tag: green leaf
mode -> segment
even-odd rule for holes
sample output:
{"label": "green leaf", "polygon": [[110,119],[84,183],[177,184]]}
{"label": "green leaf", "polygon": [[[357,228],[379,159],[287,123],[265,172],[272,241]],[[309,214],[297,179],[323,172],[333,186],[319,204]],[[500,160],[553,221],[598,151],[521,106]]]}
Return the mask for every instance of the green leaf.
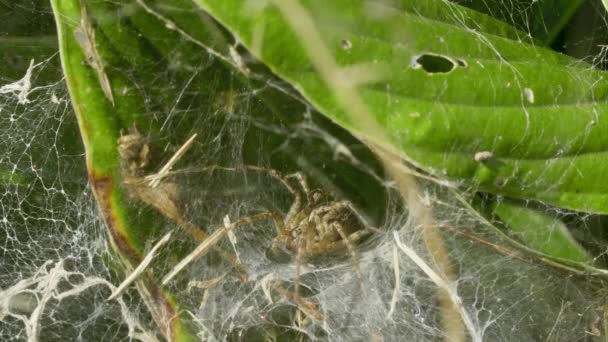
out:
{"label": "green leaf", "polygon": [[[606,159],[608,144],[605,100],[608,90],[604,72],[592,68],[588,65],[535,45],[521,37],[517,41],[511,31],[503,29],[500,23],[448,2],[435,0],[420,2],[400,1],[390,7],[381,2],[355,1],[302,1],[304,11],[294,10],[297,14],[313,20],[312,28],[324,41],[316,50],[303,46],[301,38],[311,33],[294,30],[294,20],[277,9],[275,1],[266,2],[255,11],[242,0],[198,0],[199,4],[227,27],[262,61],[281,77],[293,84],[323,113],[356,134],[374,140],[374,133],[353,119],[351,110],[338,101],[325,82],[327,75],[314,66],[314,57],[325,50],[341,69],[356,68],[367,70],[370,81],[357,87],[359,95],[390,141],[390,148],[398,150],[413,163],[430,173],[488,192],[523,199],[537,199],[563,208],[596,213],[608,213],[608,184],[604,176],[608,170]],[[433,59],[452,64],[449,73],[434,69]],[[475,157],[478,152],[491,157],[481,161]]]}
{"label": "green leaf", "polygon": [[[130,95],[126,88],[129,82],[118,74],[112,75],[111,84],[113,94],[119,94],[115,101],[108,92],[103,80],[107,75],[101,67],[103,62],[102,58],[111,59],[111,46],[99,42],[96,37],[93,19],[88,14],[90,9],[77,0],[72,1],[53,1],[52,3],[57,25],[60,50],[63,69],[84,144],[90,184],[104,218],[112,244],[116,252],[127,266],[134,266],[141,261],[142,232],[128,217],[129,208],[126,206],[124,188],[120,186],[121,181],[116,143],[119,134],[121,119],[131,117],[139,111],[143,110],[141,99]],[[165,337],[178,341],[193,340],[191,333],[183,327],[180,319],[173,319],[176,311],[172,298],[160,288],[149,275],[144,275],[141,287],[146,289],[140,292],[152,315]]]}
{"label": "green leaf", "polygon": [[493,209],[494,214],[498,215],[508,227],[513,237],[518,239],[531,248],[552,257],[576,263],[592,264],[593,259],[574,239],[570,234],[568,229],[560,219],[550,214],[517,202],[508,200],[496,202]]}

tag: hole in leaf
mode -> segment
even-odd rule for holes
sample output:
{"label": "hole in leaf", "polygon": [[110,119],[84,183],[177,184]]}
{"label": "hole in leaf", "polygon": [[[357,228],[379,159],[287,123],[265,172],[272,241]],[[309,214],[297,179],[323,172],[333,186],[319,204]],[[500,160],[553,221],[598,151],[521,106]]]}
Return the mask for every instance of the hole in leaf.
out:
{"label": "hole in leaf", "polygon": [[422,54],[424,55],[417,56],[412,63],[412,67],[416,69],[419,68],[425,69],[424,70],[429,73],[447,73],[452,71],[457,65],[462,65],[460,61],[458,63],[451,59],[447,57],[439,55],[431,54]]}
{"label": "hole in leaf", "polygon": [[349,40],[345,39],[344,38],[341,42],[341,45],[344,50],[350,50],[352,48],[352,44]]}

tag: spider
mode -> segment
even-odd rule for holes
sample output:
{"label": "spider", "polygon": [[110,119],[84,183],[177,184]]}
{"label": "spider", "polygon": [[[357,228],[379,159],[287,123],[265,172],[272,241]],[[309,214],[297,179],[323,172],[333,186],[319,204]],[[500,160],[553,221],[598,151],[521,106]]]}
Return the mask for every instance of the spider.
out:
{"label": "spider", "polygon": [[[246,170],[267,173],[281,183],[293,195],[294,199],[285,217],[275,211],[268,211],[241,218],[234,222],[226,221],[223,228],[218,229],[204,242],[178,264],[173,269],[163,280],[163,284],[167,284],[174,276],[194,260],[202,256],[232,229],[239,226],[259,221],[271,219],[274,223],[276,230],[276,236],[272,239],[271,250],[275,253],[282,249],[295,254],[296,270],[295,287],[294,302],[299,303],[299,279],[303,260],[307,258],[337,251],[344,247],[348,249],[353,260],[358,277],[361,281],[356,243],[374,230],[348,200],[334,200],[330,193],[322,190],[311,190],[304,175],[299,172],[285,175],[273,169],[250,165],[245,165],[238,168],[212,166],[196,170],[201,171],[225,170],[229,171]],[[301,190],[294,186],[293,180],[297,181]]]}
{"label": "spider", "polygon": [[[249,168],[268,172],[272,176],[280,181],[294,197],[294,201],[284,219],[278,219],[276,214],[272,215],[277,229],[277,235],[272,242],[272,250],[276,252],[282,247],[296,254],[296,273],[294,297],[297,303],[299,299],[299,280],[303,259],[333,252],[346,247],[350,253],[353,260],[358,278],[361,283],[361,276],[358,261],[359,257],[355,247],[357,242],[372,232],[372,228],[353,206],[349,200],[335,200],[330,193],[322,190],[311,190],[304,175],[298,172],[285,176],[275,170],[248,166]],[[305,197],[304,203],[301,193],[295,189],[289,181],[291,179],[297,180]]]}
{"label": "spider", "polygon": [[[332,252],[346,246],[356,261],[357,258],[354,244],[370,232],[368,223],[356,210],[348,200],[337,201],[332,199],[332,195],[326,191],[320,190],[311,191],[305,177],[299,172],[284,176],[276,170],[247,166],[249,169],[265,171],[280,181],[294,197],[294,201],[285,217],[277,220],[277,214],[273,215],[277,230],[277,234],[272,243],[272,250],[276,251],[283,247],[294,253],[300,258],[304,258]],[[305,196],[304,202],[301,193],[295,189],[289,181],[291,179],[297,180]]]}

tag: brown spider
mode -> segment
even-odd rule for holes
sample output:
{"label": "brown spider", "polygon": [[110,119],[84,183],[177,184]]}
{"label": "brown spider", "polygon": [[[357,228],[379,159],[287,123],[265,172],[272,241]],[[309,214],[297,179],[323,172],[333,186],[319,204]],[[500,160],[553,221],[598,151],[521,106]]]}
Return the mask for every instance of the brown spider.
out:
{"label": "brown spider", "polygon": [[[299,281],[301,266],[305,258],[332,252],[346,247],[352,256],[357,274],[361,281],[356,243],[373,230],[366,221],[356,210],[349,201],[344,200],[340,201],[333,200],[331,195],[327,192],[320,190],[311,191],[305,177],[300,173],[285,175],[273,169],[249,165],[245,165],[239,168],[232,168],[216,166],[187,170],[188,172],[222,170],[230,171],[247,170],[266,173],[281,182],[290,193],[294,196],[294,200],[287,214],[283,216],[274,211],[268,211],[242,218],[234,222],[226,221],[223,228],[217,229],[210,237],[179,263],[163,280],[163,284],[167,283],[179,272],[194,260],[202,256],[233,228],[258,221],[272,219],[278,232],[272,242],[272,249],[275,253],[282,248],[296,254],[296,270],[295,293],[290,297],[299,307],[302,302],[299,298]],[[292,178],[298,181],[302,191],[297,190],[292,183]]]}
{"label": "brown spider", "polygon": [[[356,249],[356,243],[371,232],[372,228],[362,216],[357,211],[348,200],[335,201],[330,193],[320,190],[311,191],[305,177],[299,172],[285,176],[275,170],[250,166],[246,168],[267,172],[282,183],[294,197],[294,201],[285,217],[281,219],[278,214],[272,214],[277,230],[277,234],[272,243],[272,250],[276,251],[283,246],[288,250],[296,254],[296,262],[295,301],[299,303],[299,280],[303,259],[335,251],[345,247],[349,250],[354,263],[356,272],[361,283],[361,277]],[[294,188],[288,180],[296,178],[305,196],[305,203],[302,198],[301,193]]]}
{"label": "brown spider", "polygon": [[[339,201],[332,200],[331,194],[321,190],[311,191],[304,176],[299,172],[285,176],[274,170],[248,166],[246,168],[269,172],[272,176],[280,180],[294,197],[294,201],[285,217],[277,220],[278,213],[273,215],[277,228],[277,234],[272,243],[272,249],[276,251],[283,246],[288,250],[295,253],[300,257],[308,257],[331,252],[346,246],[356,260],[355,243],[370,232],[369,226],[364,218],[360,216],[350,202],[345,200]],[[297,179],[305,195],[305,203],[302,198],[301,193],[294,188],[288,180]]]}

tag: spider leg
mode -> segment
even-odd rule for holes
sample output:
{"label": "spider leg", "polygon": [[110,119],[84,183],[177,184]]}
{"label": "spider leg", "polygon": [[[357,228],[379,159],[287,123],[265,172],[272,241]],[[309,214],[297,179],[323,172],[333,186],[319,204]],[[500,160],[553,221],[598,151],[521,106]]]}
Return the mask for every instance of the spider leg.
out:
{"label": "spider leg", "polygon": [[349,251],[353,260],[355,271],[360,284],[363,284],[363,279],[360,267],[359,260],[359,255],[356,250],[355,245],[353,241],[351,241],[351,236],[357,233],[355,233],[348,237],[343,229],[342,225],[336,222],[335,222],[330,225],[338,232],[342,239],[341,241],[345,244]]}
{"label": "spider leg", "polygon": [[302,263],[303,253],[304,246],[303,245],[304,242],[302,238],[298,237],[297,245],[296,260],[296,270],[295,283],[294,296],[294,300],[296,303],[300,302],[299,290],[300,284],[301,267]]}
{"label": "spider leg", "polygon": [[[302,208],[302,198],[300,192],[296,190],[293,186],[289,181],[289,179],[294,177],[300,180],[304,180],[303,176],[299,173],[290,174],[286,176],[282,174],[275,170],[269,169],[268,171],[272,176],[280,181],[294,197],[294,200],[287,213],[285,217],[285,222],[289,222],[293,216],[295,216]],[[307,186],[304,191],[305,191],[307,198],[307,200],[309,196],[309,192],[306,193]],[[306,185],[305,180],[302,184]]]}
{"label": "spider leg", "polygon": [[327,213],[333,213],[337,212],[341,209],[346,208],[351,208],[346,204],[350,202],[346,201],[341,201],[339,202],[334,202],[330,204],[319,206],[315,208],[310,212],[309,216],[310,218],[315,217],[322,217],[327,215]]}
{"label": "spider leg", "polygon": [[323,320],[323,315],[320,311],[319,304],[310,299],[305,298],[301,298],[298,300],[296,300],[294,291],[287,289],[280,281],[276,281],[273,285],[273,289],[277,291],[279,295],[285,298],[295,304],[299,311],[303,312],[309,317],[314,320]]}
{"label": "spider leg", "polygon": [[[287,190],[294,196],[294,201],[290,207],[289,211],[285,217],[284,222],[289,222],[292,217],[301,210],[302,206],[302,199],[301,195],[293,186],[289,181],[289,178],[297,178],[302,183],[305,190],[309,188],[308,187],[304,179],[304,176],[298,173],[287,175],[287,176],[274,169],[267,168],[251,165],[243,165],[242,168],[248,170],[260,172],[265,172],[282,183]],[[308,198],[310,192],[306,192]]]}
{"label": "spider leg", "polygon": [[[281,182],[290,193],[294,196],[294,200],[285,218],[274,212],[269,216],[273,219],[277,231],[277,235],[273,241],[272,248],[275,251],[279,249],[281,243],[288,240],[290,232],[286,222],[290,222],[293,216],[301,211],[302,203],[302,198],[300,192],[296,190],[289,180],[289,178],[294,177],[300,180],[304,189],[309,190],[303,175],[298,175],[294,174],[286,176],[276,170],[252,165],[245,165],[238,167],[225,167],[217,165],[203,167],[183,169],[178,171],[166,171],[163,176],[167,176],[179,173],[212,172],[219,170],[235,172],[241,170],[247,170],[267,173],[274,178]],[[156,174],[147,177],[146,180],[151,182],[160,177]],[[191,231],[197,231],[186,225],[186,226]],[[191,144],[187,142],[184,146],[188,146]]]}
{"label": "spider leg", "polygon": [[297,173],[290,174],[285,177],[288,178],[295,178],[297,179],[305,194],[306,195],[307,203],[312,203],[312,193],[305,177],[301,172],[295,172]]}

